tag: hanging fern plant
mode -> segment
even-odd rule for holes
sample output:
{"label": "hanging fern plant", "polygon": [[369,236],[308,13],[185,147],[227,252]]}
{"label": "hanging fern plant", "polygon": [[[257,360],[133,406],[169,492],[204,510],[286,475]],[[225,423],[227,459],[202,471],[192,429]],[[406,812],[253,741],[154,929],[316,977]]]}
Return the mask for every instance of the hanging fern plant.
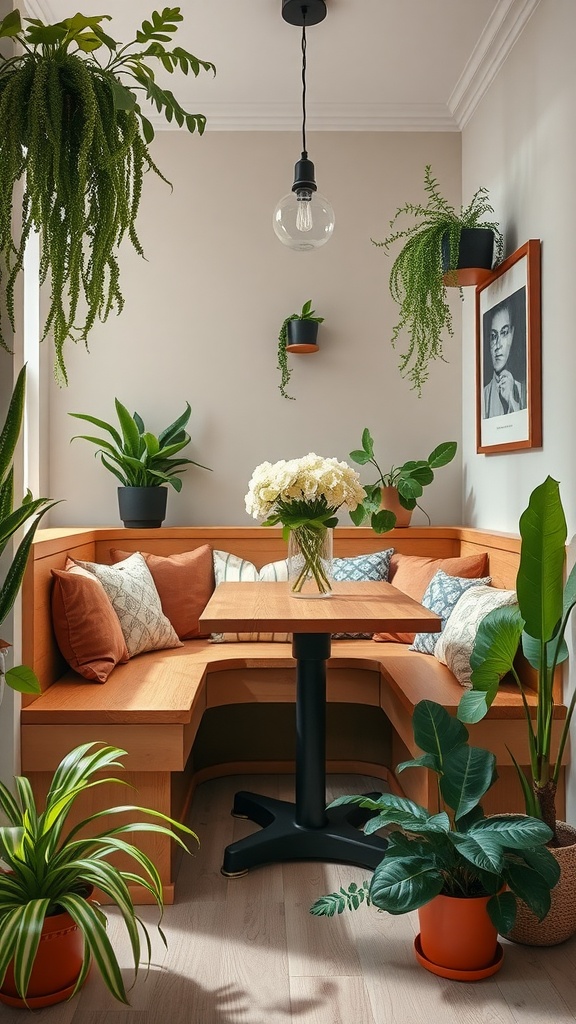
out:
{"label": "hanging fern plant", "polygon": [[[97,318],[104,322],[113,309],[120,313],[125,303],[119,285],[118,247],[126,235],[140,256],[145,256],[135,228],[145,171],[151,170],[168,183],[149,154],[148,145],[154,138],[154,127],[141,110],[139,95],[151,102],[167,121],[203,134],[205,116],[186,112],[171,91],[158,86],[153,69],[157,61],[166,71],[199,74],[201,70],[216,72],[213,63],[200,60],[179,46],[167,47],[183,18],[178,7],[153,12],[149,21],[145,19],[132,42],[121,46],[101,26],[110,16],[86,17],[80,14],[49,26],[37,19],[23,19],[16,10],[0,21],[0,37],[9,38],[22,50],[9,58],[0,55],[0,282],[3,286],[5,313],[13,331],[15,327],[15,286],[23,266],[25,243],[33,230],[41,232],[40,283],[50,282],[50,302],[41,339],[52,333],[55,345],[55,374],[60,383],[68,383],[63,348],[66,339],[85,342]],[[17,230],[12,230],[14,187],[23,180],[22,216]],[[6,326],[0,316],[0,344],[7,349]]]}

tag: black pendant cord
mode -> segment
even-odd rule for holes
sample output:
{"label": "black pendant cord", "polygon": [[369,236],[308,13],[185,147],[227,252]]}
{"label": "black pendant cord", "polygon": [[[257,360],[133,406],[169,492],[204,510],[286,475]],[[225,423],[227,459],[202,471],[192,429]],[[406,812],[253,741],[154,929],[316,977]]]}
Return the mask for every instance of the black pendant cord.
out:
{"label": "black pendant cord", "polygon": [[[306,44],[306,28],[303,20],[302,33],[302,117],[302,158],[307,160],[306,139]],[[306,16],[303,10],[303,18]]]}

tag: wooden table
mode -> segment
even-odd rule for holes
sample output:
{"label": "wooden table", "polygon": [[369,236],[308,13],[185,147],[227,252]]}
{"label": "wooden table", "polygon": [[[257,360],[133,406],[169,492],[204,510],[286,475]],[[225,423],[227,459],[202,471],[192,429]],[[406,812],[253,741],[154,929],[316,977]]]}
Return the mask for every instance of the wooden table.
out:
{"label": "wooden table", "polygon": [[260,825],[263,830],[226,847],[222,870],[228,876],[244,875],[249,868],[266,863],[299,859],[345,862],[374,869],[380,861],[387,843],[377,836],[366,836],[358,827],[367,817],[356,805],[326,810],[325,767],[326,664],[331,653],[331,633],[387,631],[416,632],[440,632],[440,618],[389,584],[381,582],[335,582],[332,597],[324,599],[294,598],[286,582],[225,582],[218,586],[200,618],[201,632],[293,632],[293,654],[296,660],[296,777],[295,804],[247,792],[235,794],[232,815],[246,817]]}

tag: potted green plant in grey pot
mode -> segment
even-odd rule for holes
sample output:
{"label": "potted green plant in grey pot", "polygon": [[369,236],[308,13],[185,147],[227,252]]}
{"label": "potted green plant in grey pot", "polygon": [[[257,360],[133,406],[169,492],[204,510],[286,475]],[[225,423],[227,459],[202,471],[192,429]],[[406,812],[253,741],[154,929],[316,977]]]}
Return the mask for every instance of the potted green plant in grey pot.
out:
{"label": "potted green plant in grey pot", "polygon": [[[475,724],[485,716],[498,691],[500,681],[505,675],[514,679],[522,694],[530,758],[528,770],[524,772],[511,750],[511,756],[517,770],[527,813],[545,820],[553,834],[550,850],[562,867],[560,880],[553,894],[551,912],[541,924],[523,907],[510,937],[533,945],[552,945],[564,941],[576,932],[576,828],[556,818],[556,792],[576,701],[576,692],[572,694],[561,726],[556,717],[555,670],[569,657],[565,634],[576,599],[576,565],[564,583],[567,528],[558,482],[549,476],[531,494],[528,506],[520,517],[521,553],[516,587],[518,604],[490,612],[481,622],[470,659],[472,688],[462,696],[457,715],[463,721]],[[537,699],[535,711],[530,705],[525,687],[518,673],[515,661],[519,646],[534,671]],[[553,736],[554,724],[559,726],[557,738]]]}
{"label": "potted green plant in grey pot", "polygon": [[448,464],[454,459],[457,449],[457,442],[453,441],[440,444],[432,451],[426,460],[410,460],[398,466],[393,466],[387,471],[382,470],[375,459],[373,439],[368,428],[364,428],[362,435],[362,448],[348,453],[351,460],[360,465],[373,464],[379,475],[377,482],[365,486],[366,499],[349,515],[357,527],[369,518],[372,529],[377,533],[383,533],[397,527],[407,527],[410,523],[413,510],[418,506],[430,522],[430,518],[418,501],[423,492],[423,488],[434,480],[434,471]]}
{"label": "potted green plant in grey pot", "polygon": [[147,430],[141,417],[135,412],[132,416],[119,400],[114,399],[120,430],[103,420],[88,414],[69,413],[74,417],[92,424],[109,434],[110,439],[87,435],[75,435],[71,440],[79,437],[96,445],[102,463],[121,483],[118,492],[120,516],[127,528],[159,528],[165,518],[167,501],[167,484],[180,493],[182,486],[180,475],[188,465],[210,469],[192,460],[177,456],[192,440],[185,429],[192,412],[188,402],[184,412],[157,436]]}
{"label": "potted green plant in grey pot", "polygon": [[[68,338],[85,342],[96,319],[106,320],[112,310],[121,311],[125,302],[119,285],[120,271],[116,250],[126,237],[140,256],[145,256],[135,228],[146,171],[152,171],[169,184],[152,159],[148,148],[154,137],[154,128],[140,104],[148,102],[168,120],[191,132],[203,133],[206,117],[186,111],[171,91],[160,84],[156,71],[198,76],[201,70],[215,72],[214,64],[200,60],[181,46],[171,46],[172,38],[183,19],[180,7],[166,7],[143,21],[134,40],[119,45],[108,28],[109,15],[87,16],[80,13],[47,25],[38,18],[22,18],[18,10],[10,11],[0,22],[0,38],[6,42],[0,53],[0,282],[5,282],[5,303],[0,311],[13,328],[15,319],[15,287],[22,269],[26,243],[33,230],[40,234],[40,283],[50,282],[48,309],[41,337],[53,336],[56,351],[55,372],[60,383],[68,382],[62,346]],[[14,217],[14,186],[22,182],[25,197]],[[0,317],[0,344],[7,348]]]}
{"label": "potted green plant in grey pot", "polygon": [[[503,238],[497,223],[487,217],[494,212],[485,187],[478,188],[468,205],[457,211],[440,193],[438,182],[432,175],[431,166],[427,165],[425,171],[426,203],[407,203],[398,208],[389,226],[394,229],[399,218],[405,217],[412,221],[408,227],[395,228],[383,241],[371,241],[388,252],[398,241],[403,244],[391,268],[389,283],[391,295],[400,307],[400,318],[393,331],[392,342],[394,346],[402,334],[408,334],[408,345],[400,360],[399,369],[419,395],[428,376],[430,361],[443,358],[443,334],[454,335],[453,322],[446,289],[447,285],[477,284],[482,278],[478,273],[473,274],[470,265],[479,264],[485,279],[493,263],[497,265],[503,258]],[[460,256],[472,249],[473,255],[465,257],[467,265],[465,272],[460,272]],[[485,253],[483,264],[472,243],[477,239]]]}
{"label": "potted green plant in grey pot", "polygon": [[[123,780],[104,777],[106,772],[124,768],[120,759],[126,752],[118,748],[90,742],[73,749],[55,770],[43,808],[37,805],[27,778],[15,779],[15,796],[0,782],[0,808],[8,824],[0,825],[0,857],[8,869],[0,873],[0,999],[4,1004],[35,1009],[57,1003],[74,995],[86,980],[92,961],[96,965],[109,991],[120,1002],[129,1003],[119,962],[106,931],[106,915],[91,895],[96,888],[118,909],[128,934],[136,981],[141,955],[141,934],[149,964],[151,951],[148,931],[136,912],[127,883],[142,885],[156,902],[161,915],[163,908],[162,886],[154,862],[130,841],[130,833],[155,832],[170,836],[185,852],[190,852],[178,832],[197,841],[196,835],[187,827],[151,809],[131,805],[112,807],[92,814],[73,825],[69,818],[76,799],[93,787]],[[131,862],[128,870],[117,868],[108,858],[120,853]],[[132,820],[135,814],[152,820]],[[118,815],[123,815],[124,823],[116,824]]]}
{"label": "potted green plant in grey pot", "polygon": [[515,920],[518,899],[526,900],[539,918],[544,918],[550,906],[550,891],[558,879],[559,867],[546,846],[552,832],[541,819],[520,815],[484,816],[480,800],[497,779],[495,754],[469,745],[467,729],[436,702],[425,700],[415,706],[413,718],[414,739],[423,754],[397,766],[397,773],[413,767],[430,770],[438,775],[439,809],[435,814],[409,799],[391,794],[342,796],[329,805],[357,804],[373,815],[363,827],[367,835],[386,828],[387,847],[370,880],[322,897],[311,906],[312,915],[331,916],[367,903],[396,916],[418,909],[421,928],[414,945],[417,960],[427,969],[441,976],[473,981],[494,973],[501,967],[503,952],[497,941],[497,932],[507,932]]}
{"label": "potted green plant in grey pot", "polygon": [[[0,557],[4,554],[13,537],[22,526],[31,520],[28,530],[20,542],[13,556],[0,577],[0,627],[9,615],[21,587],[32,542],[41,519],[55,503],[46,498],[34,499],[30,491],[26,492],[20,505],[14,506],[14,480],[13,457],[20,434],[24,410],[26,379],[25,365],[18,374],[3,427],[0,436]],[[38,682],[32,670],[24,666],[12,667],[5,671],[5,652],[10,645],[0,638],[0,700],[2,686],[4,682],[20,692],[39,693]]]}
{"label": "potted green plant in grey pot", "polygon": [[291,370],[288,365],[287,353],[308,354],[318,350],[317,338],[318,332],[318,325],[324,321],[324,317],[318,317],[312,307],[312,300],[307,300],[304,304],[300,313],[293,313],[284,319],[278,336],[278,367],[281,372],[281,382],[278,386],[283,397],[294,401],[293,396],[287,395],[286,388],[291,378]]}

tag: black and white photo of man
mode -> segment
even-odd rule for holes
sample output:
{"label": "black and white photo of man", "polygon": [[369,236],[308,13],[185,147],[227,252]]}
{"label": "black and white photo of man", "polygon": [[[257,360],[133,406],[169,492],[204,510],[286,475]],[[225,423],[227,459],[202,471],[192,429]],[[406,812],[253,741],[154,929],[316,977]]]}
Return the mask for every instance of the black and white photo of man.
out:
{"label": "black and white photo of man", "polygon": [[522,287],[489,309],[483,316],[484,354],[484,373],[483,406],[482,414],[484,419],[509,414],[526,408],[527,400],[526,377],[526,288]]}

